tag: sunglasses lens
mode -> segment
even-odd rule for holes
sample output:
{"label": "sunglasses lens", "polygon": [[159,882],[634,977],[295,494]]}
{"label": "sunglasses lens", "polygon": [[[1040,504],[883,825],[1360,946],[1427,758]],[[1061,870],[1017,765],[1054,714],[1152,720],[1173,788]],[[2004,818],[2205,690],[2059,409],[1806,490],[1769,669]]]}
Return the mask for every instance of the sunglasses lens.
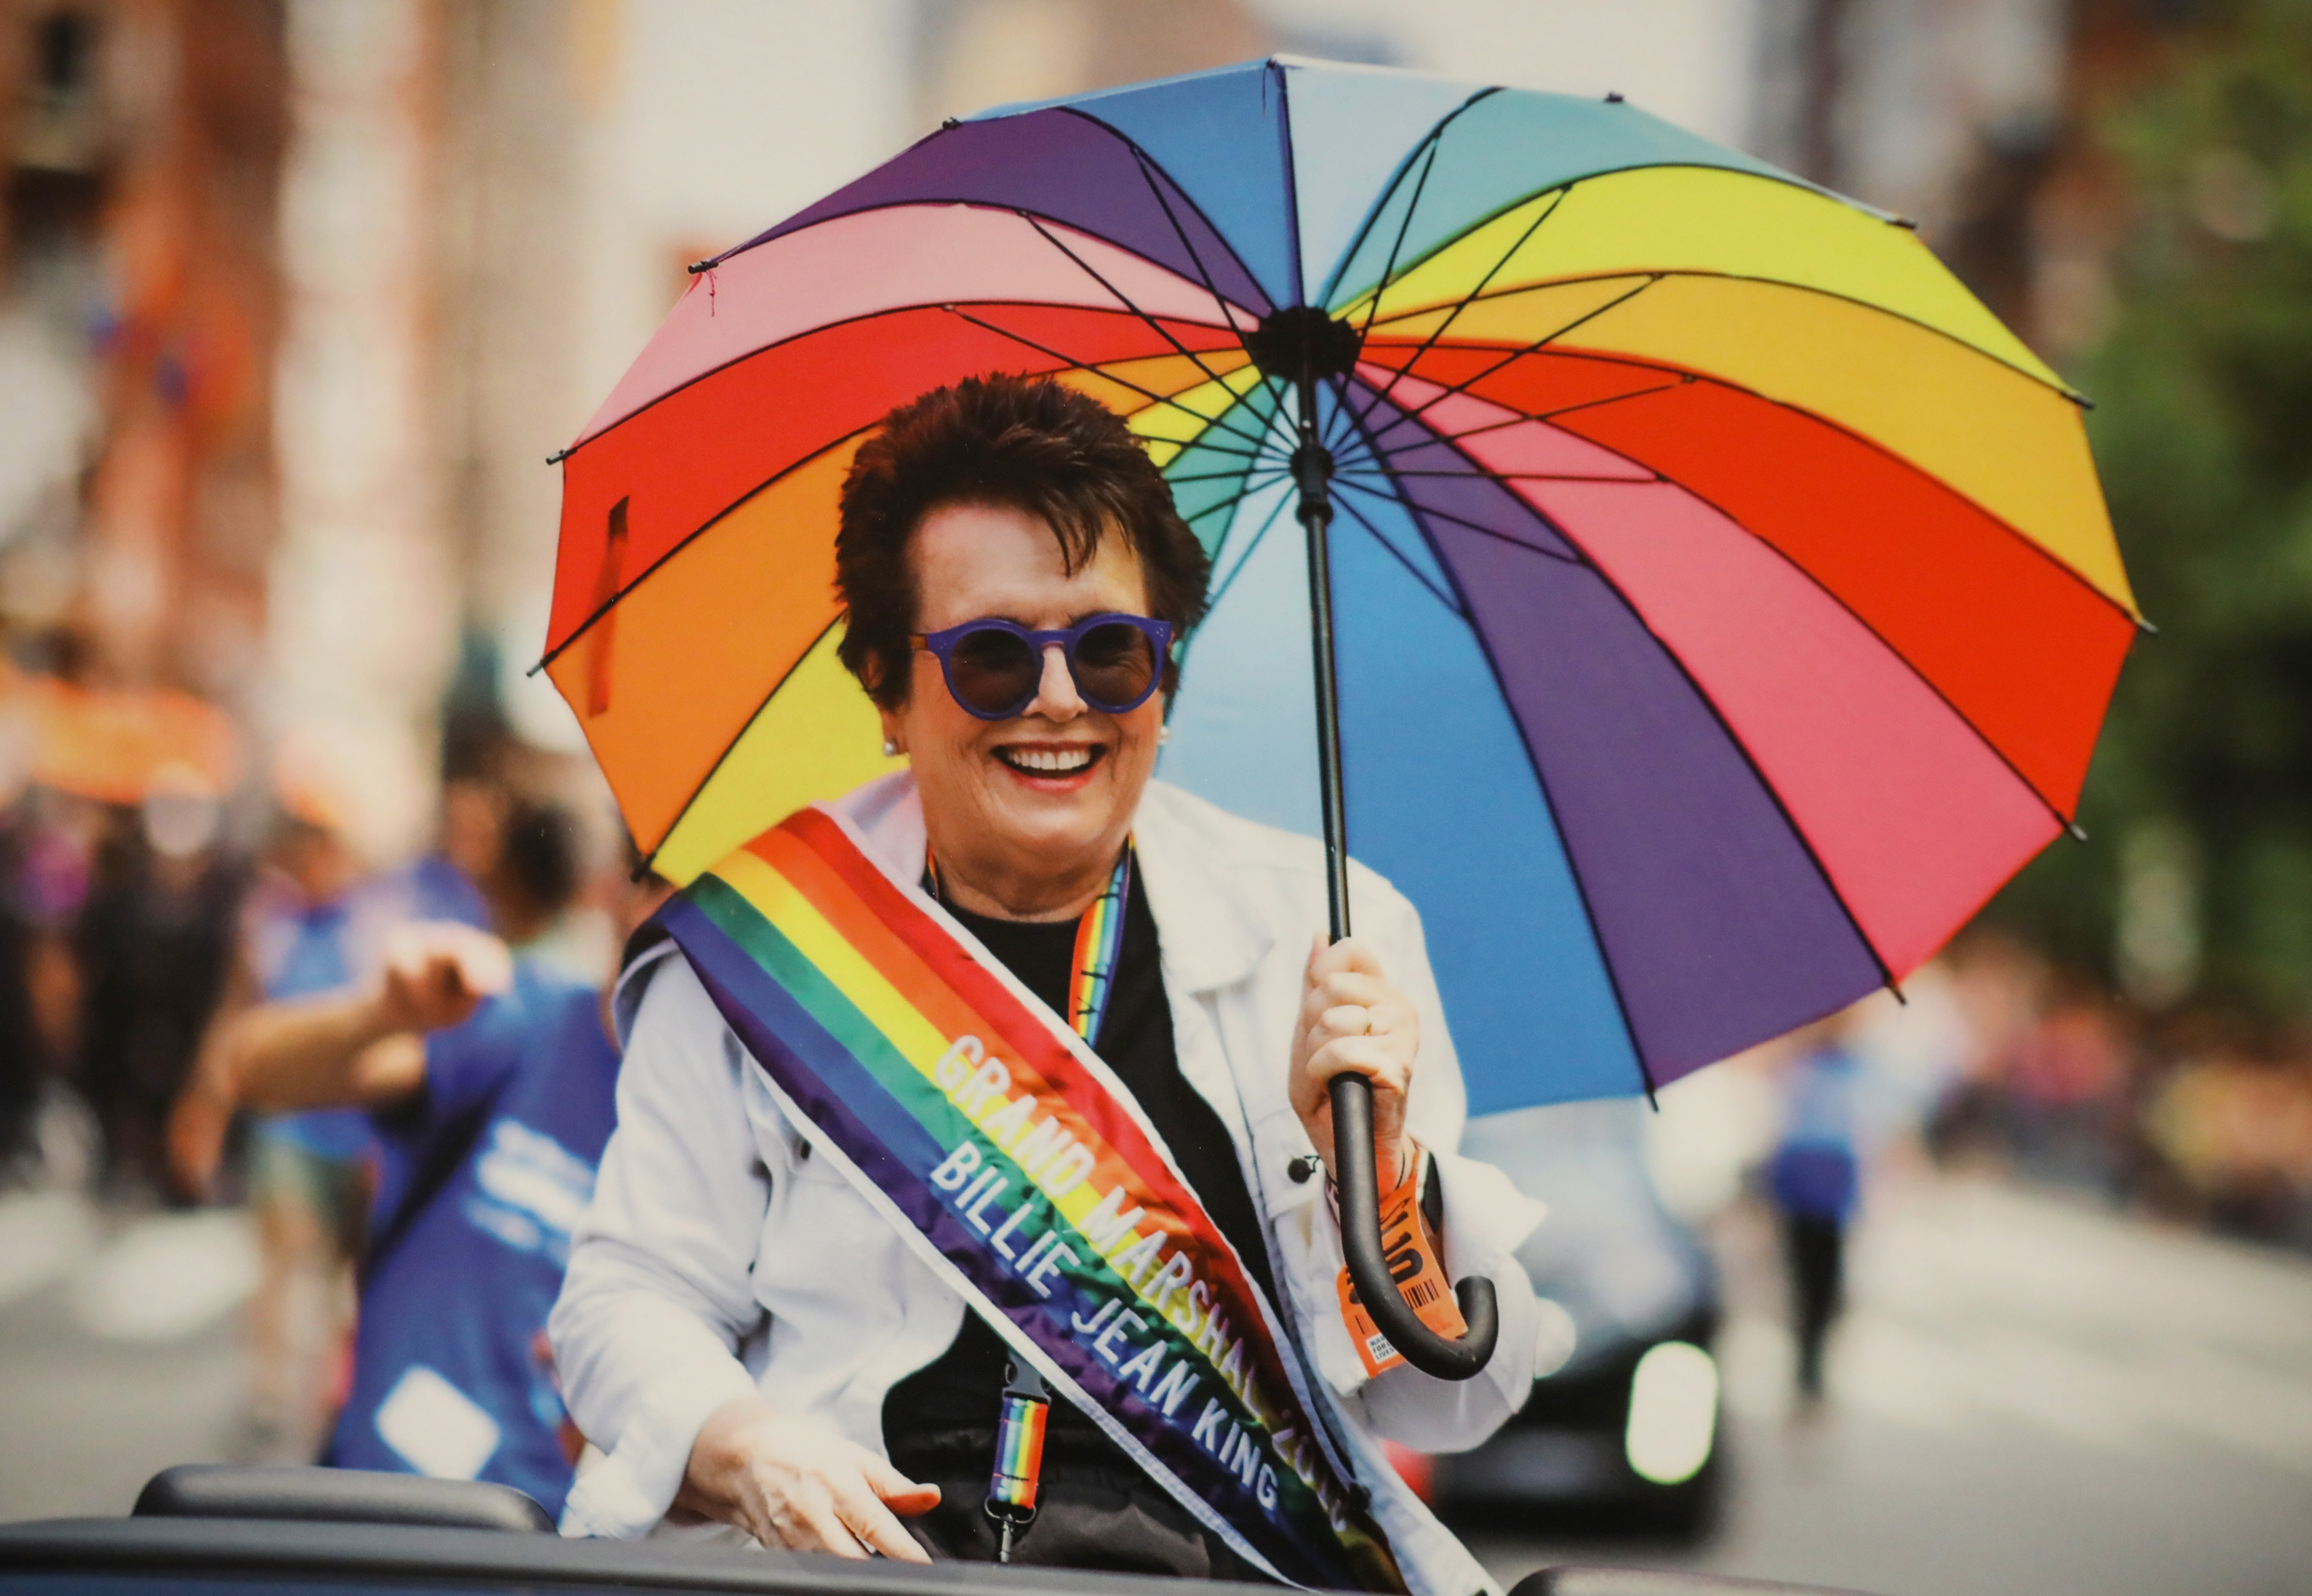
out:
{"label": "sunglasses lens", "polygon": [[999,628],[988,627],[969,632],[957,641],[949,656],[948,673],[950,688],[958,701],[968,709],[989,716],[1018,713],[1032,697],[1040,674],[1037,654],[1025,639]]}
{"label": "sunglasses lens", "polygon": [[1085,632],[1077,643],[1072,665],[1079,690],[1086,702],[1099,709],[1114,711],[1136,706],[1146,697],[1156,677],[1157,662],[1150,637],[1139,628],[1123,622],[1108,622]]}

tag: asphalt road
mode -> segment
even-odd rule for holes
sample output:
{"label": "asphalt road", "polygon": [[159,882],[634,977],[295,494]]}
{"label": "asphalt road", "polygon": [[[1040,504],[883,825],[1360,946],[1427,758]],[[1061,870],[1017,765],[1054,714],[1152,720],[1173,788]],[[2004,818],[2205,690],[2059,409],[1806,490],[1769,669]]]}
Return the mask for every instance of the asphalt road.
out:
{"label": "asphalt road", "polygon": [[2132,1223],[2055,1197],[1964,1180],[1912,1179],[1878,1195],[1856,1236],[1850,1311],[1830,1355],[1830,1404],[1808,1419],[1793,1415],[1771,1238],[1750,1215],[1732,1215],[1719,1234],[1732,1314],[1721,1347],[1734,1469],[1724,1528],[1698,1551],[1677,1556],[1642,1547],[1547,1544],[1491,1532],[1471,1543],[1503,1583],[1552,1562],[1638,1562],[1818,1583],[1892,1596],[2288,1596],[2312,1592],[2312,1260]]}
{"label": "asphalt road", "polygon": [[[1972,1182],[1921,1179],[1880,1195],[1857,1236],[1852,1308],[1833,1355],[1831,1406],[1809,1421],[1791,1416],[1775,1270],[1764,1231],[1738,1212],[1721,1229],[1732,1315],[1722,1348],[1735,1470],[1724,1529],[1699,1551],[1540,1543],[1492,1530],[1472,1542],[1503,1581],[1555,1561],[1660,1563],[1833,1583],[1886,1595],[2290,1596],[2312,1592],[2312,1261],[2148,1228],[2049,1197]],[[226,1456],[236,1447],[243,1388],[237,1319],[255,1265],[247,1231],[236,1216],[105,1216],[66,1197],[0,1197],[0,1519],[126,1511],[141,1480],[163,1463]]]}
{"label": "asphalt road", "polygon": [[74,1197],[52,1194],[0,1196],[0,1520],[126,1513],[149,1475],[171,1462],[223,1460],[239,1446],[245,1389],[239,1318],[257,1269],[253,1238],[239,1214],[132,1215],[100,1213]]}

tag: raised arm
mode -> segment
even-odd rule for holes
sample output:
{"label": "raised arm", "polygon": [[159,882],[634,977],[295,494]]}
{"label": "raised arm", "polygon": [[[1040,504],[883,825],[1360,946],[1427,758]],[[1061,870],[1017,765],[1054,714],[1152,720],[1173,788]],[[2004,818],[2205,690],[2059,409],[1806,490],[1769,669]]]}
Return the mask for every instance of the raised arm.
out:
{"label": "raised arm", "polygon": [[237,956],[224,1000],[205,1035],[193,1069],[171,1109],[168,1133],[171,1170],[187,1192],[204,1195],[211,1186],[233,1115],[243,1108],[272,1112],[312,1108],[378,1106],[405,1099],[425,1081],[425,1033],[463,1022],[485,996],[506,988],[512,969],[504,945],[485,934],[457,924],[418,924],[396,932],[380,987],[358,995],[264,1003],[245,957]]}
{"label": "raised arm", "polygon": [[419,923],[398,928],[388,942],[384,970],[375,988],[357,995],[253,1004],[239,1013],[219,1038],[208,1065],[221,1074],[223,1090],[235,1105],[267,1112],[331,1107],[372,1107],[402,1099],[425,1083],[425,1035],[464,1022],[485,998],[507,990],[512,975],[505,944],[486,933],[454,923]]}

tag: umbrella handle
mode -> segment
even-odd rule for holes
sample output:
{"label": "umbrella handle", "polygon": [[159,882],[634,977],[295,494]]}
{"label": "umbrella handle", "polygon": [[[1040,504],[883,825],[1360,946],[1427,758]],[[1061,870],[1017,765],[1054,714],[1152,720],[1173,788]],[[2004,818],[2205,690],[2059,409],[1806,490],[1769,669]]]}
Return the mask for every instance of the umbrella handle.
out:
{"label": "umbrella handle", "polygon": [[1433,1332],[1405,1302],[1387,1266],[1379,1227],[1379,1199],[1372,1137],[1371,1085],[1364,1075],[1344,1073],[1329,1082],[1341,1228],[1346,1264],[1361,1302],[1377,1327],[1412,1366],[1439,1380],[1456,1381],[1471,1379],[1487,1365],[1495,1348],[1499,1329],[1495,1287],[1490,1279],[1474,1276],[1457,1282],[1456,1294],[1467,1328],[1465,1337],[1454,1340]]}
{"label": "umbrella handle", "polygon": [[[1318,427],[1317,385],[1327,347],[1353,364],[1358,338],[1344,328],[1337,334],[1323,312],[1303,307],[1277,312],[1264,321],[1256,355],[1265,371],[1291,371],[1298,390],[1300,441],[1291,460],[1307,543],[1319,777],[1331,940],[1337,942],[1349,934],[1349,888],[1344,786],[1341,757],[1327,531],[1332,516],[1329,483],[1336,467]],[[1464,1337],[1450,1340],[1431,1330],[1405,1302],[1387,1266],[1380,1233],[1370,1083],[1362,1075],[1344,1073],[1329,1083],[1344,1251],[1349,1275],[1372,1322],[1412,1366],[1437,1379],[1457,1381],[1475,1377],[1491,1360],[1498,1337],[1497,1293],[1491,1280],[1476,1276],[1457,1283],[1456,1293],[1467,1328]]]}

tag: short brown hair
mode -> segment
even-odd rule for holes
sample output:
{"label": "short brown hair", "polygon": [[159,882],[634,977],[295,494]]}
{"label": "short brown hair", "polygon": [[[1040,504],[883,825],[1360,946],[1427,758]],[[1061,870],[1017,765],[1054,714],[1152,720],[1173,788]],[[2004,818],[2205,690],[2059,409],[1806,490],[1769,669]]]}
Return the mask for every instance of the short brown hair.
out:
{"label": "short brown hair", "polygon": [[[1039,517],[1052,529],[1069,574],[1082,568],[1111,530],[1124,536],[1143,566],[1151,610],[1182,637],[1204,615],[1209,564],[1205,551],[1177,511],[1168,483],[1123,419],[1090,398],[1050,379],[1002,374],[971,378],[929,391],[893,410],[860,448],[844,484],[836,547],[837,588],[848,622],[838,656],[881,706],[895,708],[908,696],[908,636],[916,630],[917,595],[908,551],[913,534],[930,511],[961,503],[1007,507]],[[1177,687],[1178,665],[1167,660],[1163,686],[1168,694]]]}

